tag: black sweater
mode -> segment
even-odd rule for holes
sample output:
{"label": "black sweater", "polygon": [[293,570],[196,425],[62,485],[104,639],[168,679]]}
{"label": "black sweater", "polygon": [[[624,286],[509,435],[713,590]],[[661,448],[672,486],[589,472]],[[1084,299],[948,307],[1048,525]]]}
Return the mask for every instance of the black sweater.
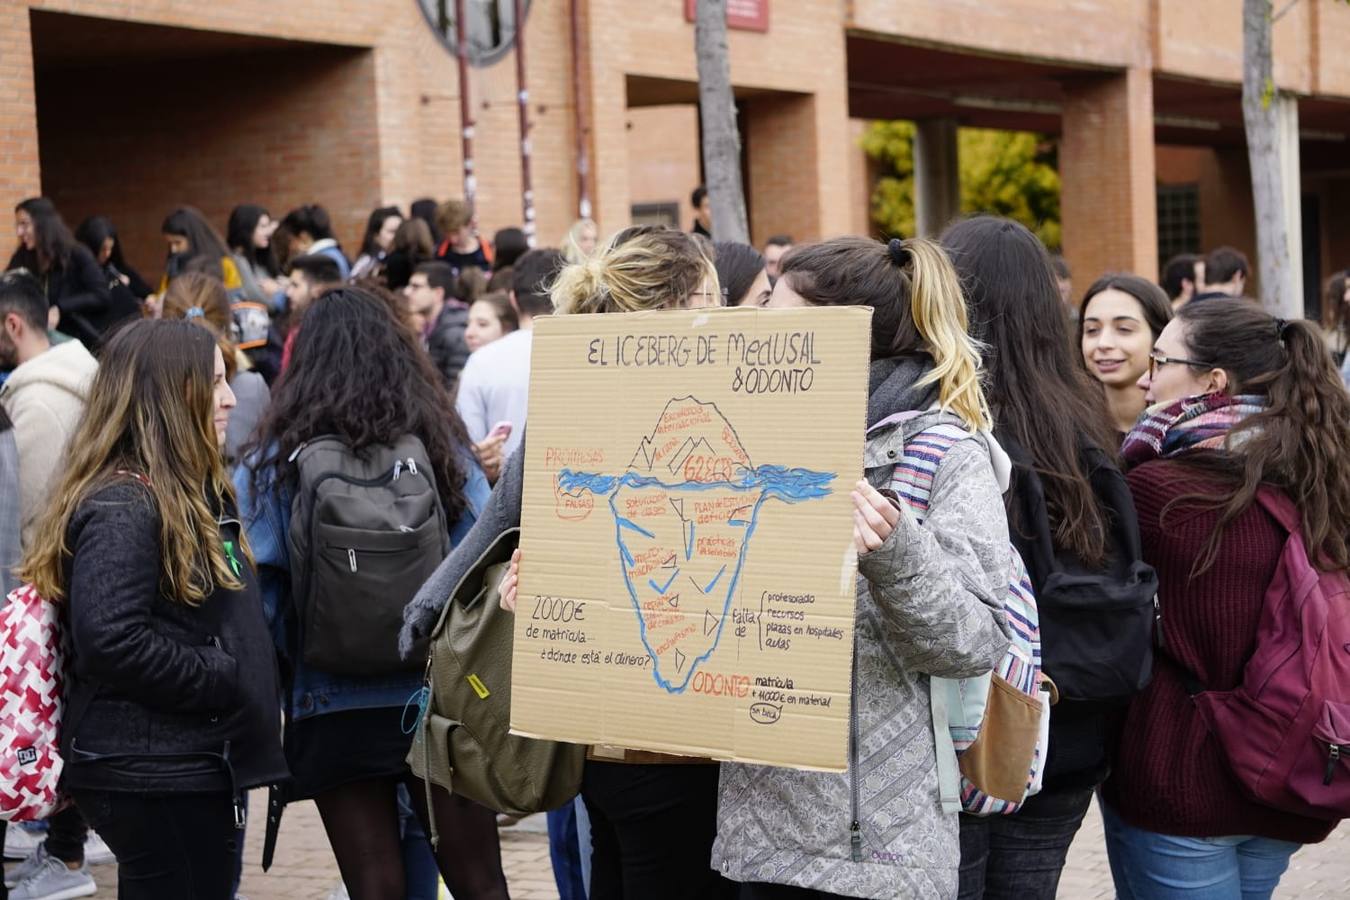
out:
{"label": "black sweater", "polygon": [[228,554],[238,559],[243,591],[217,590],[198,607],[175,601],[161,591],[160,519],[148,489],[129,478],[97,491],[79,505],[69,524],[66,611],[70,640],[66,708],[62,742],[67,787],[107,790],[189,792],[241,789],[280,780],[287,774],[281,747],[277,668],[253,570],[239,551],[238,520],[222,516],[222,534]]}
{"label": "black sweater", "polygon": [[9,269],[23,267],[32,272],[42,285],[49,304],[60,308],[61,318],[58,330],[83,342],[88,348],[96,347],[103,329],[109,324],[112,313],[112,299],[107,276],[87,248],[77,243],[71,249],[69,259],[63,264],[55,262],[45,274],[39,271],[35,254],[22,248],[15,252],[9,263]]}

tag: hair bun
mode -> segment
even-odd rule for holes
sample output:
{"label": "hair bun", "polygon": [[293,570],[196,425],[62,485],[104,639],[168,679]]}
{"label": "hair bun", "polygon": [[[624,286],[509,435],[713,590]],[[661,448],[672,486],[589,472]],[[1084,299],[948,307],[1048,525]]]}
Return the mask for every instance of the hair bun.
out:
{"label": "hair bun", "polygon": [[901,239],[897,238],[892,238],[888,243],[887,247],[890,258],[893,264],[900,267],[908,265],[911,261],[911,255],[909,250]]}

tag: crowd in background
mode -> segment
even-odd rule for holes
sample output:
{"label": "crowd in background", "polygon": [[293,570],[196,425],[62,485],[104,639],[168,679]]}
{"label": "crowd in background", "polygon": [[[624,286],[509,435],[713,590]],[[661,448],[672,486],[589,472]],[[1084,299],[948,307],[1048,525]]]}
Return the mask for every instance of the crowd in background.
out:
{"label": "crowd in background", "polygon": [[[776,235],[761,248],[713,241],[706,191],[698,190],[693,232],[641,224],[607,235],[583,218],[551,247],[535,249],[516,226],[486,235],[463,200],[375,208],[356,247],[342,247],[322,206],[305,204],[276,219],[261,205],[236,206],[221,231],[189,205],[164,218],[164,275],[151,285],[124,256],[114,223],[95,215],[71,232],[49,199],[26,199],[14,209],[19,246],[0,281],[0,558],[7,591],[26,579],[63,605],[72,640],[65,784],[75,802],[39,828],[11,828],[7,842],[25,856],[4,878],[13,900],[90,895],[90,859],[116,855],[123,898],[232,898],[239,882],[245,789],[284,783],[287,800],[314,799],[351,898],[434,898],[439,876],[459,899],[507,897],[494,812],[412,775],[404,717],[421,684],[421,666],[345,672],[317,662],[295,616],[305,449],[334,436],[359,454],[415,439],[438,514],[435,571],[405,603],[399,635],[371,631],[357,639],[421,647],[454,585],[489,547],[519,524],[533,324],[544,316],[708,307],[871,306],[866,455],[878,463],[852,491],[859,580],[849,772],[830,774],[631,752],[623,760],[588,758],[578,801],[549,814],[552,862],[562,897],[793,900],[822,897],[1054,898],[1069,846],[1093,799],[1101,804],[1118,897],[1269,898],[1297,847],[1326,838],[1338,819],[1252,798],[1190,697],[1197,690],[1234,691],[1267,635],[1263,609],[1293,534],[1326,578],[1350,573],[1350,282],[1343,270],[1328,282],[1323,323],[1274,318],[1247,296],[1248,260],[1232,247],[1168,261],[1159,284],[1131,272],[1098,273],[1080,295],[1066,266],[1019,223],[986,215],[955,222],[936,240],[839,238],[804,244]],[[930,694],[935,679],[965,679],[997,669],[1016,637],[1003,613],[1013,569],[1039,601],[1046,672],[1104,671],[1152,659],[1133,680],[1066,676],[1051,714],[1041,790],[1007,815],[959,814],[945,802]],[[1062,598],[1066,576],[1107,598],[1145,591],[1146,628],[1111,633],[1112,604],[1071,609]],[[1350,778],[1348,705],[1330,714],[1328,781]],[[501,596],[510,609],[522,560],[517,557]]]}

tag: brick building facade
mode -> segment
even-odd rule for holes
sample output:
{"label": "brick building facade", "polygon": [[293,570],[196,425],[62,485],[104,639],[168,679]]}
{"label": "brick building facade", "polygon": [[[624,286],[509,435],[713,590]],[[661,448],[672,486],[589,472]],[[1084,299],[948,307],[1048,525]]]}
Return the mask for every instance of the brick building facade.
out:
{"label": "brick building facade", "polygon": [[[857,146],[862,119],[884,118],[1040,131],[1059,136],[1065,254],[1082,279],[1116,267],[1154,274],[1160,248],[1228,243],[1253,252],[1252,213],[1240,117],[1241,0],[1031,0],[758,0],[768,11],[767,31],[733,30],[728,38],[745,150],[746,185],[753,238],[786,231],[800,239],[867,230],[868,168]],[[11,201],[42,192],[53,197],[72,224],[97,211],[111,216],[122,232],[129,258],[153,275],[163,254],[158,224],[173,205],[196,204],[220,227],[235,202],[259,202],[278,214],[299,203],[321,201],[331,212],[350,251],[371,207],[460,193],[459,86],[456,64],[427,26],[416,0],[234,0],[210,5],[181,0],[0,0],[0,193]],[[673,213],[688,226],[688,194],[699,176],[693,29],[681,0],[532,0],[526,27],[534,191],[540,240],[555,244],[578,214],[578,148],[590,159],[585,182],[602,230]],[[1276,81],[1299,96],[1305,247],[1312,280],[1350,261],[1350,7],[1332,0],[1302,0],[1275,25]],[[514,57],[470,71],[480,223],[487,231],[522,220]],[[0,231],[0,252],[8,256],[15,238]],[[1159,196],[1167,207],[1159,234]]]}

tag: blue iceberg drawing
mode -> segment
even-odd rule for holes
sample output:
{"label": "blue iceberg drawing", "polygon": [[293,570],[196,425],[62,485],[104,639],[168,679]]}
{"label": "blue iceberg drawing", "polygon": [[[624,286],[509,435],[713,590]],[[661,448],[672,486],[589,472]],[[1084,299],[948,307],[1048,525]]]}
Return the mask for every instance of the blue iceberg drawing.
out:
{"label": "blue iceberg drawing", "polygon": [[637,615],[641,640],[651,658],[656,683],[669,693],[682,693],[718,644],[763,505],[771,499],[795,504],[828,496],[835,473],[770,465],[754,466],[734,430],[714,404],[685,397],[669,401],[652,433],[643,438],[626,472],[616,475],[560,470],[557,486],[568,495],[586,491],[608,498],[627,591]]}

